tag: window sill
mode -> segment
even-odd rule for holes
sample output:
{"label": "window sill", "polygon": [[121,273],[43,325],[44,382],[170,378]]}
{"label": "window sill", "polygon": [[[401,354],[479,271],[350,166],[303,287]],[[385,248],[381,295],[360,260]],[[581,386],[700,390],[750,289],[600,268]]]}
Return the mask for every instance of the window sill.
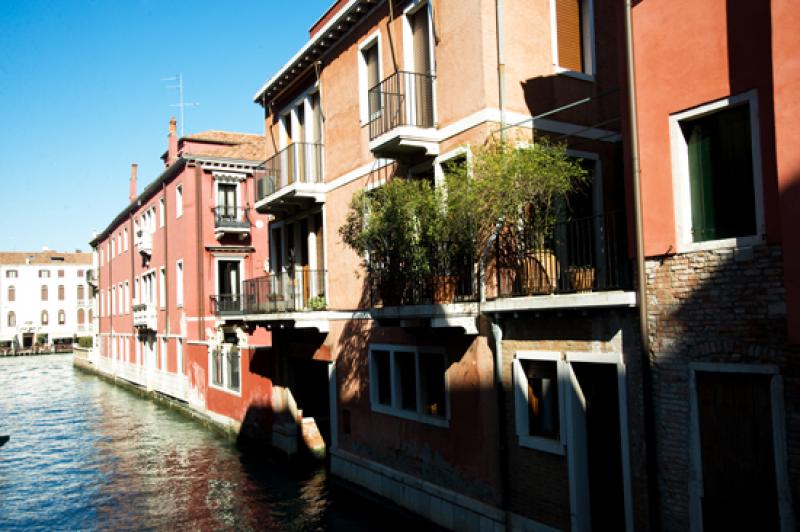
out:
{"label": "window sill", "polygon": [[556,73],[559,75],[572,78],[590,82],[594,82],[596,76],[576,71],[558,66],[556,66]]}
{"label": "window sill", "polygon": [[417,413],[385,406],[372,404],[372,410],[375,412],[399,418],[444,428],[449,428],[449,421],[448,419],[422,415]]}
{"label": "window sill", "polygon": [[717,250],[722,249],[731,249],[743,247],[750,247],[760,245],[765,242],[765,235],[751,235],[753,236],[738,237],[723,239],[698,242],[690,242],[684,243],[679,247],[678,252],[680,253]]}
{"label": "window sill", "polygon": [[558,455],[564,455],[565,453],[564,445],[558,440],[534,436],[523,436],[522,435],[518,436],[518,446]]}
{"label": "window sill", "polygon": [[236,390],[222,386],[211,383],[209,383],[209,388],[232,395],[237,397],[241,397],[241,390]]}

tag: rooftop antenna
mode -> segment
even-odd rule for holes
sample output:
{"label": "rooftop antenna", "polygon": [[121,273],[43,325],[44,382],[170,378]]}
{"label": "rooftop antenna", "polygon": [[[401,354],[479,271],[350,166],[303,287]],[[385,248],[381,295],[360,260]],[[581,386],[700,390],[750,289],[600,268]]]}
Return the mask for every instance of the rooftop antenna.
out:
{"label": "rooftop antenna", "polygon": [[199,106],[199,102],[184,102],[183,89],[183,83],[182,74],[178,73],[177,75],[165,78],[161,78],[161,81],[172,81],[178,83],[175,85],[169,85],[165,88],[172,89],[178,89],[179,93],[179,103],[175,104],[170,104],[170,107],[180,107],[180,137],[184,137],[184,107],[192,107]]}

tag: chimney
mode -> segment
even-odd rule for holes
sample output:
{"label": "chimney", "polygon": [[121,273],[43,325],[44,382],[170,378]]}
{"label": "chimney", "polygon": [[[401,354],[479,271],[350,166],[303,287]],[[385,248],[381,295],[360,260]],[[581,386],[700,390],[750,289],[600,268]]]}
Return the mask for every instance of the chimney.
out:
{"label": "chimney", "polygon": [[169,124],[168,149],[167,166],[169,166],[177,159],[178,145],[178,141],[176,129],[176,121],[175,117],[171,117]]}
{"label": "chimney", "polygon": [[131,171],[129,191],[129,202],[134,202],[137,197],[137,170],[138,166],[137,163],[132,163],[131,167]]}

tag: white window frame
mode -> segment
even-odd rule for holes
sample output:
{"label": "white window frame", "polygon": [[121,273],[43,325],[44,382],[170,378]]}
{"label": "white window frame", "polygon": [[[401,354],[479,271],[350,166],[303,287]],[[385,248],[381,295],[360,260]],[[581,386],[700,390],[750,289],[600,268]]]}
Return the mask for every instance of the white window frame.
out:
{"label": "white window frame", "polygon": [[[447,428],[451,417],[451,411],[450,390],[448,373],[447,354],[444,348],[440,347],[390,344],[376,344],[369,345],[369,361],[370,403],[373,411],[405,419]],[[441,355],[445,361],[444,383],[445,399],[445,411],[443,416],[439,417],[427,415],[422,412],[420,365],[419,359],[423,355]],[[415,383],[417,412],[413,412],[403,409],[398,405],[400,400],[398,378],[396,372],[395,353],[410,353],[414,355],[416,372]],[[377,369],[373,359],[373,351],[389,351],[391,405],[383,405],[378,402],[378,387],[372,385],[377,382]]]}
{"label": "white window frame", "polygon": [[168,366],[167,360],[168,352],[168,338],[165,336],[160,336],[158,344],[159,344],[159,353],[160,371],[167,372]]}
{"label": "white window frame", "polygon": [[242,297],[243,292],[244,274],[245,276],[244,263],[245,257],[242,255],[233,255],[229,256],[216,256],[214,259],[214,294],[220,294],[219,289],[219,261],[239,261],[239,296]]}
{"label": "white window frame", "polygon": [[124,251],[128,251],[129,246],[128,242],[129,238],[128,230],[126,227],[123,232],[124,236],[123,237],[123,243]]}
{"label": "white window frame", "polygon": [[176,273],[175,277],[176,297],[176,307],[183,307],[184,303],[184,272],[183,267],[184,263],[183,259],[178,259],[175,264]]}
{"label": "white window frame", "polygon": [[[766,232],[764,217],[762,158],[759,129],[759,113],[757,91],[753,90],[740,94],[720,99],[670,116],[669,121],[672,166],[673,190],[675,209],[675,224],[677,252],[685,252],[756,245],[762,243]],[[723,239],[694,242],[692,236],[692,219],[688,147],[680,125],[684,121],[695,119],[741,104],[748,105],[750,121],[756,227],[756,234]]]}
{"label": "white window frame", "polygon": [[111,315],[113,316],[117,314],[117,305],[116,290],[116,286],[112,286],[111,289],[111,298],[112,302],[111,307]]}
{"label": "white window frame", "polygon": [[359,113],[360,123],[362,127],[370,121],[368,101],[368,92],[371,87],[367,87],[368,77],[366,61],[364,57],[364,51],[373,46],[377,46],[378,58],[378,81],[383,81],[382,47],[381,34],[380,29],[365,37],[358,46],[358,77]]}
{"label": "white window frame", "polygon": [[177,184],[176,189],[176,218],[180,218],[183,214],[184,207],[183,202],[183,189],[182,184]]}
{"label": "white window frame", "polygon": [[124,313],[127,314],[130,312],[130,292],[129,281],[126,280],[124,283],[124,300],[123,304],[124,308]]}
{"label": "white window frame", "polygon": [[[566,388],[569,384],[567,364],[561,352],[537,351],[522,351],[517,352],[512,364],[515,411],[515,426],[519,446],[559,455],[565,455],[567,422],[566,417]],[[558,393],[559,439],[554,439],[530,435],[529,421],[527,413],[528,401],[528,392],[527,379],[521,361],[554,362],[556,366]]]}
{"label": "white window frame", "polygon": [[165,207],[166,203],[165,201],[165,197],[161,197],[159,200],[159,227],[162,228],[165,226],[166,213],[166,209]]}
{"label": "white window frame", "polygon": [[581,0],[582,4],[582,19],[581,23],[583,30],[581,37],[583,46],[584,68],[583,72],[576,71],[563,67],[559,64],[558,49],[556,4],[556,0],[550,0],[550,16],[552,61],[557,73],[572,77],[589,81],[594,81],[596,73],[596,57],[594,13],[594,0]]}
{"label": "white window frame", "polygon": [[[218,385],[214,383],[213,366],[213,354],[214,350],[213,346],[209,346],[208,353],[208,386],[213,389],[233,395],[238,397],[242,396],[243,385],[242,364],[242,348],[237,345],[227,344],[222,343],[215,347],[222,353],[222,385]],[[230,381],[228,361],[228,356],[230,347],[236,347],[239,351],[238,362],[239,388],[238,390],[230,388]]]}
{"label": "white window frame", "polygon": [[166,289],[167,291],[166,282],[166,268],[162,266],[159,269],[159,276],[158,274],[159,284],[158,296],[159,298],[158,302],[158,306],[161,310],[166,308]]}
{"label": "white window frame", "polygon": [[[437,110],[436,69],[436,41],[434,33],[433,14],[433,9],[428,0],[413,0],[403,11],[403,69],[409,72],[414,72],[414,35],[411,28],[411,16],[416,14],[419,10],[424,9],[428,11],[428,41],[431,45],[429,56],[431,67],[430,75],[434,77],[431,86],[431,96],[433,100],[433,127],[438,127],[439,121],[439,114]],[[412,98],[406,98],[406,113],[416,113],[411,106],[415,105],[416,95]],[[408,116],[415,116],[412,114],[408,114]]]}

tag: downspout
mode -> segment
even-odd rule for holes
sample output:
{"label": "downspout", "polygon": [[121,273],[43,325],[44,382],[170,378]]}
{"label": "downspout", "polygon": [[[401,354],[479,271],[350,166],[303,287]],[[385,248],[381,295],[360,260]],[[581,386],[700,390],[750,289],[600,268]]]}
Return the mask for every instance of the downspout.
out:
{"label": "downspout", "polygon": [[198,340],[203,342],[205,329],[205,295],[204,270],[203,266],[204,256],[202,242],[203,238],[202,233],[203,229],[202,224],[202,171],[199,166],[195,166],[196,180],[196,192],[195,196],[196,222],[196,242],[195,246],[197,255],[197,282],[198,304],[199,319],[198,320]]}
{"label": "downspout", "polygon": [[651,346],[649,332],[646,276],[641,195],[641,167],[640,167],[634,56],[633,50],[632,5],[631,0],[625,0],[625,18],[627,78],[633,182],[636,253],[637,296],[639,312],[640,332],[642,351],[642,388],[644,408],[644,423],[647,472],[649,519],[652,530],[659,530],[659,523],[657,473],[657,464],[655,446],[655,411],[653,401]]}
{"label": "downspout", "polygon": [[498,101],[500,110],[501,132],[501,142],[505,142],[506,138],[505,123],[506,123],[505,112],[505,65],[502,26],[502,0],[495,0],[496,16],[496,36],[497,58],[498,92]]}
{"label": "downspout", "polygon": [[164,201],[164,268],[165,274],[164,278],[165,286],[165,336],[170,335],[170,323],[169,300],[169,281],[170,277],[169,272],[168,249],[168,234],[169,216],[167,215],[168,211],[168,202],[166,192],[166,182],[162,182],[162,190]]}
{"label": "downspout", "polygon": [[[135,237],[134,233],[133,214],[132,210],[129,215],[130,232],[129,243],[130,257],[131,271],[130,275],[131,291],[136,290],[137,286],[135,282],[134,272],[135,266],[134,254],[135,256],[134,241]],[[131,349],[133,354],[133,358],[136,359],[136,330],[133,324],[133,306],[131,301],[130,303],[131,312],[132,342]],[[139,297],[138,291],[136,295],[136,297]]]}
{"label": "downspout", "polygon": [[506,530],[511,531],[509,496],[509,475],[508,460],[507,437],[508,439],[505,397],[502,380],[502,330],[499,324],[493,322],[491,326],[494,343],[494,369],[493,373],[497,404],[498,454],[498,463],[500,478],[500,489],[501,509],[503,510]]}
{"label": "downspout", "polygon": [[394,0],[388,0],[389,15],[389,19],[387,22],[387,34],[389,39],[390,49],[394,72],[392,73],[398,73],[398,67],[395,50],[393,35],[391,28],[391,25],[394,19],[394,11],[393,6]]}

